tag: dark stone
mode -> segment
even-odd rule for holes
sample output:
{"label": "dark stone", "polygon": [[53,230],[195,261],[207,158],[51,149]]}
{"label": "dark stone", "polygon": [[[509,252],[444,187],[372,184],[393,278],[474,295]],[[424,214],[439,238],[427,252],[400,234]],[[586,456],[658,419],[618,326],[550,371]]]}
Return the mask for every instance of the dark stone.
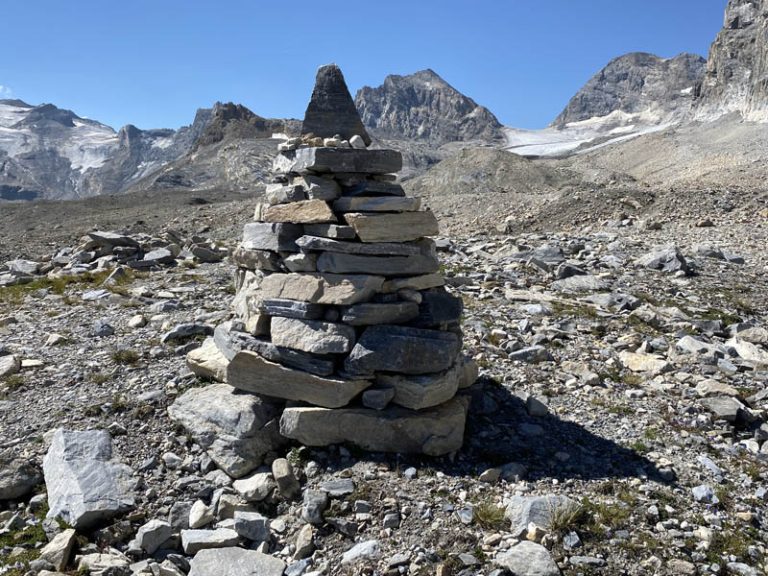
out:
{"label": "dark stone", "polygon": [[407,256],[366,256],[325,252],[320,255],[317,261],[317,270],[324,273],[347,274],[370,274],[388,276],[417,276],[437,272],[439,268],[439,262],[435,256],[422,254]]}
{"label": "dark stone", "polygon": [[303,250],[332,252],[350,254],[385,256],[399,256],[418,255],[422,253],[423,247],[419,244],[397,243],[369,243],[347,242],[339,241],[327,238],[312,236],[302,236],[295,243]]}
{"label": "dark stone", "polygon": [[367,196],[394,196],[405,197],[405,192],[403,188],[400,184],[387,182],[383,182],[372,180],[366,180],[343,190],[342,195],[346,197]]}
{"label": "dark stone", "polygon": [[455,333],[391,325],[381,325],[367,328],[345,361],[344,368],[347,373],[360,375],[383,371],[407,374],[424,374],[444,371],[452,366],[460,350],[461,344],[460,338]]}
{"label": "dark stone", "polygon": [[463,312],[463,301],[459,298],[453,296],[444,291],[422,291],[422,301],[419,307],[419,315],[410,325],[423,328],[434,327],[456,323],[459,321]]}
{"label": "dark stone", "polygon": [[214,335],[214,339],[218,348],[228,360],[232,360],[238,352],[245,350],[255,352],[268,361],[279,363],[287,367],[296,369],[320,376],[330,376],[334,371],[334,362],[325,358],[299,351],[275,345],[268,341],[258,339],[244,332],[230,330],[230,323],[224,323],[217,326]]}
{"label": "dark stone", "polygon": [[364,127],[340,69],[335,63],[318,68],[314,89],[303,119],[302,134],[313,134],[320,137],[332,137],[337,134],[348,141],[353,135],[358,135],[362,138],[366,145],[370,145],[371,139]]}
{"label": "dark stone", "polygon": [[413,302],[400,302],[396,303],[368,303],[353,305],[343,310],[341,321],[352,326],[360,326],[382,324],[401,324],[409,321],[418,316],[419,308],[417,304]]}
{"label": "dark stone", "polygon": [[288,299],[264,299],[261,305],[261,311],[270,316],[275,316],[311,320],[319,320],[324,316],[325,308],[323,305]]}

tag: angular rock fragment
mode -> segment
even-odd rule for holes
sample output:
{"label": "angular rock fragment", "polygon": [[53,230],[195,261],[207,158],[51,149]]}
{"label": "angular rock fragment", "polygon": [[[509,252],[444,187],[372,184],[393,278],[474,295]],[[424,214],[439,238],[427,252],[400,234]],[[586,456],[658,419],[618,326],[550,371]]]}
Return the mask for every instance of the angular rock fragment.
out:
{"label": "angular rock fragment", "polygon": [[201,346],[189,352],[186,357],[186,363],[188,368],[196,375],[200,377],[220,382],[224,382],[226,377],[226,367],[228,363],[227,359],[221,352],[214,339],[209,337],[205,340]]}
{"label": "angular rock fragment", "polygon": [[439,263],[434,255],[388,256],[370,256],[324,252],[318,257],[317,266],[319,272],[339,274],[369,274],[387,276],[412,276],[433,273],[439,269]]}
{"label": "angular rock fragment", "polygon": [[409,374],[427,374],[446,370],[452,366],[460,350],[461,342],[455,333],[388,325],[367,327],[343,365],[348,373],[364,375],[382,371]]}
{"label": "angular rock fragment", "polygon": [[279,317],[273,317],[272,322],[272,341],[275,345],[303,351],[314,354],[339,354],[347,352],[352,349],[355,341],[355,332],[353,328],[344,324]]}
{"label": "angular rock fragment", "polygon": [[303,250],[378,256],[400,256],[419,255],[429,248],[422,243],[365,243],[338,241],[328,238],[304,235],[295,242]]}
{"label": "angular rock fragment", "polygon": [[358,304],[344,308],[343,307],[341,321],[351,326],[364,326],[382,324],[404,324],[416,318],[419,314],[419,305],[413,302],[397,302],[392,304],[384,303],[368,303]]}
{"label": "angular rock fragment", "polygon": [[215,384],[200,388],[191,389],[179,397],[168,409],[170,418],[185,427],[216,464],[229,475],[235,478],[243,476],[260,465],[266,454],[282,445],[284,441],[279,434],[276,418],[279,414],[278,407],[252,395],[240,393],[228,384]]}
{"label": "angular rock fragment", "polygon": [[253,222],[245,225],[243,233],[242,245],[244,249],[253,250],[264,250],[276,252],[280,251],[293,252],[297,252],[298,248],[294,241],[303,234],[302,226],[296,224],[286,223]]}
{"label": "angular rock fragment", "polygon": [[297,300],[322,304],[349,305],[368,301],[381,287],[384,281],[384,277],[371,275],[300,274],[272,274],[264,279],[261,286],[261,293],[264,299],[279,298]]}
{"label": "angular rock fragment", "polygon": [[43,461],[43,469],[50,507],[47,518],[61,518],[75,528],[89,528],[132,508],[135,504],[134,483],[131,469],[118,461],[113,454],[111,438],[106,431],[88,431],[78,432],[58,429],[53,436],[51,445]]}
{"label": "angular rock fragment", "polygon": [[241,539],[238,533],[231,529],[227,528],[221,528],[214,530],[181,530],[181,541],[184,552],[189,555],[194,555],[201,551],[210,549],[221,548],[225,548],[237,545]]}
{"label": "angular rock fragment", "polygon": [[188,576],[211,576],[223,574],[222,569],[226,567],[226,576],[283,576],[286,566],[283,561],[275,557],[256,551],[233,547],[214,549],[205,549],[196,554],[190,563],[191,568]]}
{"label": "angular rock fragment", "polygon": [[390,196],[374,197],[354,196],[356,197],[344,197],[336,200],[333,204],[333,210],[340,213],[355,212],[413,212],[419,210],[421,203],[420,198]]}
{"label": "angular rock fragment", "polygon": [[376,385],[383,388],[392,388],[395,392],[392,402],[401,406],[415,410],[419,410],[438,405],[451,399],[457,392],[462,375],[463,365],[458,361],[449,370],[440,373],[411,376],[396,374],[379,374],[376,379]]}
{"label": "angular rock fragment", "polygon": [[237,354],[228,367],[227,378],[228,383],[242,390],[277,398],[306,402],[328,408],[338,408],[346,405],[372,383],[367,380],[347,380],[324,378],[297,370],[293,370],[265,360],[255,353],[244,351]]}
{"label": "angular rock fragment", "polygon": [[14,459],[0,458],[0,501],[17,499],[27,495],[43,480],[43,475],[37,465],[23,458]]}
{"label": "angular rock fragment", "polygon": [[292,159],[282,166],[285,172],[300,172],[309,171],[319,173],[359,173],[384,174],[398,172],[402,167],[402,157],[400,153],[392,150],[358,150],[349,148],[311,147],[296,150]]}

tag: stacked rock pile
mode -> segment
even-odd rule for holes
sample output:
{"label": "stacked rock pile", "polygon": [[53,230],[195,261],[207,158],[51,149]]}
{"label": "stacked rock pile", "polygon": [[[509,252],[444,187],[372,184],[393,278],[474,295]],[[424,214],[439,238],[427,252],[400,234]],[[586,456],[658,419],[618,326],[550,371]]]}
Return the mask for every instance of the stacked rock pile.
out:
{"label": "stacked rock pile", "polygon": [[77,275],[113,269],[122,265],[139,270],[150,270],[174,265],[180,260],[210,263],[219,262],[227,256],[227,249],[207,239],[196,235],[186,238],[178,231],[167,229],[159,237],[141,233],[132,235],[113,231],[94,231],[81,238],[78,245],[61,248],[41,262],[22,259],[10,260],[0,265],[0,287],[29,283],[43,276],[51,278]]}
{"label": "stacked rock pile", "polygon": [[274,163],[276,175],[266,191],[266,203],[256,209],[256,221],[246,224],[242,241],[231,257],[238,267],[236,275],[235,319],[216,328],[214,342],[227,362],[226,381],[236,389],[288,402],[280,418],[280,435],[315,447],[348,441],[369,450],[442,455],[459,449],[462,443],[468,398],[456,392],[474,382],[477,368],[462,358],[460,322],[463,302],[445,290],[433,239],[439,228],[433,212],[421,210],[420,199],[407,197],[393,174],[401,169],[402,159],[399,151],[367,148],[369,141],[338,66],[321,67],[304,122],[304,135],[284,143]]}

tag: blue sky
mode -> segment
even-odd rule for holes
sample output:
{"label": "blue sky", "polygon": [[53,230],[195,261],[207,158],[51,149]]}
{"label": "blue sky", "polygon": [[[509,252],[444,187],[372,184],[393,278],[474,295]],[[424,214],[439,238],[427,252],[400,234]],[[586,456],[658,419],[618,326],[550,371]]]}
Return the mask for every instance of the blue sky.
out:
{"label": "blue sky", "polygon": [[431,67],[453,86],[492,110],[506,125],[531,128],[547,125],[580,87],[612,58],[633,51],[647,51],[667,58],[685,51],[705,55],[722,23],[726,0],[307,0],[278,1],[114,0],[26,0],[3,3],[0,42],[0,95],[20,98],[35,105],[47,101],[118,128],[129,122],[142,128],[177,127],[192,121],[196,108],[209,106],[216,100],[241,102],[260,115],[272,117],[302,117],[318,65],[335,62],[341,66],[353,94],[362,85],[380,85],[387,74],[406,74]]}

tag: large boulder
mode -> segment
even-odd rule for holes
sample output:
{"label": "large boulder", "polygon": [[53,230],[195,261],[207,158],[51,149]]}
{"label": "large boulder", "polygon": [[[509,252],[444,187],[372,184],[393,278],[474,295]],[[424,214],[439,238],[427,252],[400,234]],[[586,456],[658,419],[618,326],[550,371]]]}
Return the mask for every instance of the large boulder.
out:
{"label": "large boulder", "polygon": [[4,459],[0,459],[0,501],[20,498],[31,492],[43,479],[40,469],[34,464],[25,459],[8,460]]}
{"label": "large boulder", "polygon": [[227,384],[214,384],[201,388],[194,388],[181,395],[168,409],[169,417],[184,427],[223,471],[235,478],[241,477],[262,464],[265,455],[284,443],[278,432],[279,406],[250,394],[243,394]]}
{"label": "large boulder", "polygon": [[133,507],[135,503],[134,482],[131,469],[118,461],[113,452],[111,439],[107,431],[71,431],[60,429],[54,433],[51,445],[43,461],[43,468],[50,509],[48,513],[49,518],[59,517],[76,529],[89,528],[102,521],[107,520]]}

